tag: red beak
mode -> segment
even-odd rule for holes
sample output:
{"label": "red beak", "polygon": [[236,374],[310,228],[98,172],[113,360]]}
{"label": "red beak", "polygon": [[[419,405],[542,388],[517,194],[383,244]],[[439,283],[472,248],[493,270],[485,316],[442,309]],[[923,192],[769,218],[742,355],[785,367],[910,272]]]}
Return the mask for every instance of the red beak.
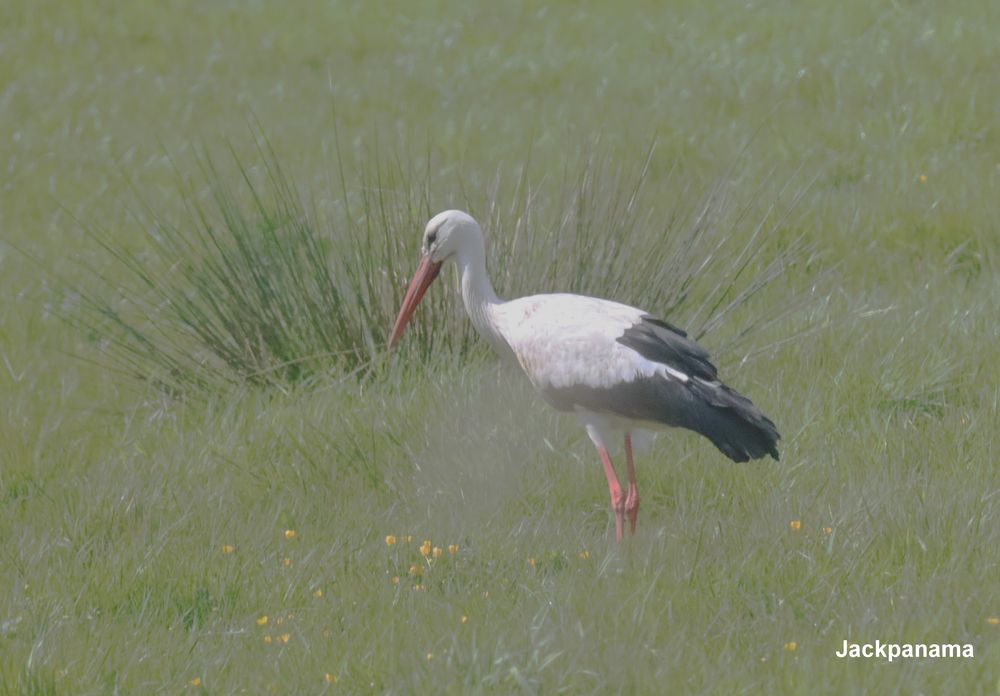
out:
{"label": "red beak", "polygon": [[399,339],[417,306],[428,288],[438,276],[443,262],[433,262],[429,255],[425,255],[421,260],[415,273],[409,285],[394,324],[388,342],[388,346],[391,350]]}

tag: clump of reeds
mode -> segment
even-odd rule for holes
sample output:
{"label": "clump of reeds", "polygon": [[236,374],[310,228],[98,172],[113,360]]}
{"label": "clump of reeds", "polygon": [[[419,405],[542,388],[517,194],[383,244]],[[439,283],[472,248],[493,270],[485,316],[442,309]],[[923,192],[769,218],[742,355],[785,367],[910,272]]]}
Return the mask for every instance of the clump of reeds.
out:
{"label": "clump of reeds", "polygon": [[[416,261],[424,222],[441,208],[463,206],[480,220],[489,238],[490,269],[500,296],[562,291],[614,298],[685,325],[696,339],[715,330],[804,255],[806,247],[774,209],[792,210],[794,199],[763,207],[757,197],[737,207],[723,182],[702,196],[685,199],[682,191],[667,205],[655,203],[649,190],[648,160],[631,170],[592,155],[568,166],[554,192],[532,186],[526,169],[473,191],[468,182],[458,182],[449,194],[440,195],[433,178],[399,164],[374,166],[349,182],[342,172],[339,190],[302,196],[269,148],[261,148],[261,165],[251,171],[234,158],[238,180],[233,184],[205,157],[201,174],[211,195],[204,197],[178,186],[189,213],[182,223],[170,223],[153,213],[139,251],[105,230],[91,233],[115,262],[81,293],[82,311],[72,319],[100,342],[105,362],[172,393],[214,389],[232,383],[291,384],[322,374],[343,374],[375,366],[385,350],[385,337]],[[430,292],[408,331],[403,350],[410,358],[467,354],[479,345],[452,292]],[[782,301],[766,311],[743,315],[726,337],[730,348],[787,315],[796,303]],[[328,195],[337,199],[323,218],[309,201]]]}

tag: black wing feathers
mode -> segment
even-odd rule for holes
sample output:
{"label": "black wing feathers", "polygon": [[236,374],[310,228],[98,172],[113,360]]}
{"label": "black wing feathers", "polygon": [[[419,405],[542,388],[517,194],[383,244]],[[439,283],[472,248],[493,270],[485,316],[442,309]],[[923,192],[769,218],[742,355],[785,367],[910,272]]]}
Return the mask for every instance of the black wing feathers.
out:
{"label": "black wing feathers", "polygon": [[625,331],[616,341],[634,350],[649,360],[664,364],[684,374],[710,381],[717,380],[717,370],[709,360],[709,355],[707,351],[688,337],[685,332],[667,322],[648,316],[642,317],[641,321]]}
{"label": "black wing feathers", "polygon": [[707,437],[725,454],[735,461],[740,462],[769,455],[775,459],[780,459],[776,443],[781,438],[774,423],[768,418],[747,398],[724,384],[707,384],[692,379],[685,385],[695,397],[695,404],[686,412],[686,422],[682,425]]}

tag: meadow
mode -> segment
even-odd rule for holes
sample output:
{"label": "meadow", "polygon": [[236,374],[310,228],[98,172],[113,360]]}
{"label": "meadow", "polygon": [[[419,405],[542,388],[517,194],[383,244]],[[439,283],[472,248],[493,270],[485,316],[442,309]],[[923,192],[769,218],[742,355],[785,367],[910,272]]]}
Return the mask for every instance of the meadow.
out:
{"label": "meadow", "polygon": [[[989,2],[551,3],[135,3],[8,0],[0,8],[0,694],[194,693],[1000,693],[1000,378],[1000,196],[1000,6]],[[575,290],[640,305],[698,333],[729,384],[750,395],[781,429],[781,460],[736,465],[692,433],[665,433],[637,461],[643,503],[637,536],[615,544],[600,464],[576,420],[552,411],[474,338],[449,275],[435,287],[396,354],[383,344],[417,255],[425,219],[448,206],[467,208],[483,222],[491,243],[490,269],[500,295]],[[974,644],[974,659],[838,659],[843,641]]]}

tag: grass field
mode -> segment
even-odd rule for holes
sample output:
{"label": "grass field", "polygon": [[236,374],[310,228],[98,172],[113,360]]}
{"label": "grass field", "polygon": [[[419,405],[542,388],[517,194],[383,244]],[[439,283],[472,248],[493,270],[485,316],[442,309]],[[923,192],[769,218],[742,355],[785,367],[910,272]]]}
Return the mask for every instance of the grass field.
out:
{"label": "grass field", "polygon": [[[543,7],[530,3],[126,3],[11,0],[0,5],[0,584],[0,693],[1000,693],[1000,378],[1000,196],[1000,5],[989,2],[794,2],[560,3]],[[616,545],[600,466],[579,424],[553,412],[472,340],[450,278],[432,290],[432,303],[395,357],[380,349],[430,212],[462,205],[484,220],[496,250],[491,269],[501,292],[596,291],[628,303],[666,302],[673,265],[602,271],[606,248],[635,264],[684,239],[708,199],[714,271],[669,313],[676,324],[704,326],[706,301],[750,287],[776,258],[789,266],[703,338],[729,383],[751,396],[780,426],[782,459],[734,466],[707,442],[685,432],[663,435],[638,461],[643,506],[636,537]],[[164,289],[186,298],[211,250],[164,253],[153,224],[198,239],[197,206],[211,229],[234,229],[211,198],[218,189],[257,235],[261,214],[294,200],[288,219],[306,220],[339,287],[354,291],[331,310],[344,323],[312,332],[331,312],[315,307],[310,321],[239,369],[204,355],[170,312]],[[178,393],[123,375],[122,326],[88,311],[87,297],[106,302],[188,357],[177,373],[148,351],[133,366],[159,378],[208,365]],[[974,659],[836,659],[844,641],[973,643]],[[740,251],[758,228],[757,254],[727,291]],[[273,292],[298,317],[293,273]],[[627,222],[619,217],[637,179],[643,183]],[[265,197],[257,210],[239,168]]]}

